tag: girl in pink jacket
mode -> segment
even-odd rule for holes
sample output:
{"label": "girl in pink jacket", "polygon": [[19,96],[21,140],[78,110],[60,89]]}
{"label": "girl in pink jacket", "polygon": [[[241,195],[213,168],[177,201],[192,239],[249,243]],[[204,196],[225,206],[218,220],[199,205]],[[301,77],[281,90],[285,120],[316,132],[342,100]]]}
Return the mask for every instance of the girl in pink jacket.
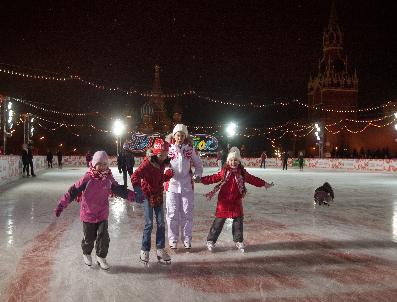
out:
{"label": "girl in pink jacket", "polygon": [[62,211],[77,197],[80,201],[80,219],[83,223],[83,230],[84,236],[81,245],[83,252],[83,258],[86,265],[91,266],[92,262],[91,254],[95,241],[97,263],[102,269],[107,270],[109,266],[106,260],[110,240],[108,230],[109,204],[108,199],[111,193],[130,201],[134,201],[134,192],[127,189],[116,182],[108,166],[108,156],[105,151],[97,151],[93,156],[89,169],[84,176],[73,185],[69,189],[60,200],[58,205],[54,211],[58,218]]}

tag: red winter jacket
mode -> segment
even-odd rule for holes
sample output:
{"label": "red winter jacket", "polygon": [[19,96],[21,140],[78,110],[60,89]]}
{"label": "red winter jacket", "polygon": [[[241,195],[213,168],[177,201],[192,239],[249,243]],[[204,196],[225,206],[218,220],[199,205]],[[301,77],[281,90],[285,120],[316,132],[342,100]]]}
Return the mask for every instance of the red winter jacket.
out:
{"label": "red winter jacket", "polygon": [[224,167],[216,174],[205,176],[200,179],[203,184],[209,184],[216,183],[222,181],[225,177],[227,171],[231,171],[232,174],[227,181],[228,182],[223,183],[219,191],[216,212],[216,218],[234,218],[239,217],[244,215],[243,211],[242,200],[243,196],[240,192],[236,179],[235,174],[239,175],[244,174],[244,183],[248,183],[257,187],[260,187],[268,185],[268,183],[261,179],[250,174],[241,166],[237,167],[237,172],[233,172],[229,166]]}
{"label": "red winter jacket", "polygon": [[[162,204],[162,198],[164,189],[163,186],[163,182],[169,181],[172,177],[172,173],[168,173],[164,174],[165,166],[162,164],[151,163],[149,159],[145,158],[144,160],[131,176],[131,181],[134,187],[137,185],[141,187],[143,192],[145,196],[153,206],[157,206]],[[157,196],[158,200],[154,200]]]}

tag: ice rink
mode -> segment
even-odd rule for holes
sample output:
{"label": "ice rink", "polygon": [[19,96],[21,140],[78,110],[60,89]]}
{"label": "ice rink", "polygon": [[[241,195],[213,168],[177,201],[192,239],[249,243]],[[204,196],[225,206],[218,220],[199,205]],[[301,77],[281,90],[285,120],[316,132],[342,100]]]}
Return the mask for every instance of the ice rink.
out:
{"label": "ice rink", "polygon": [[[121,199],[110,199],[111,213],[109,219],[110,247],[107,259],[111,267],[109,271],[103,271],[96,265],[89,267],[83,264],[81,247],[82,225],[79,219],[79,206],[75,201],[57,219],[53,214],[58,198],[85,172],[85,168],[68,168],[63,170],[53,169],[40,174],[35,178],[25,178],[0,187],[0,301],[218,301],[241,302],[276,301],[280,302],[305,301],[397,301],[397,174],[310,170],[248,169],[250,173],[276,184],[269,190],[247,186],[248,192],[244,202],[245,217],[244,235],[247,246],[245,254],[238,252],[233,244],[230,224],[226,223],[214,253],[209,253],[205,248],[206,237],[214,216],[216,200],[208,202],[202,194],[211,190],[213,186],[196,185],[192,250],[188,252],[181,248],[171,253],[172,265],[159,264],[155,258],[155,250],[151,251],[150,266],[146,268],[139,261],[139,255],[143,225],[143,210],[141,206]],[[313,202],[313,191],[326,180],[335,188],[335,202],[329,207],[314,207]],[[205,175],[215,172],[216,168],[205,168]],[[116,180],[121,181],[120,173],[113,169]]]}

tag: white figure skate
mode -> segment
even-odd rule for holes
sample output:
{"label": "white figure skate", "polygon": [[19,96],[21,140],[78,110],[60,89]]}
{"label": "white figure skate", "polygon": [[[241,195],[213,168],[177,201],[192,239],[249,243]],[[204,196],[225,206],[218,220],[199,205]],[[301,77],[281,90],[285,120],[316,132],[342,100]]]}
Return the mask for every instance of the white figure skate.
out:
{"label": "white figure skate", "polygon": [[157,258],[159,262],[166,264],[171,264],[171,258],[168,254],[164,249],[157,249]]}
{"label": "white figure skate", "polygon": [[149,251],[145,251],[141,250],[140,255],[140,260],[144,265],[144,266],[148,267],[149,265]]}
{"label": "white figure skate", "polygon": [[242,242],[236,242],[236,246],[237,248],[240,252],[245,253],[245,244]]}

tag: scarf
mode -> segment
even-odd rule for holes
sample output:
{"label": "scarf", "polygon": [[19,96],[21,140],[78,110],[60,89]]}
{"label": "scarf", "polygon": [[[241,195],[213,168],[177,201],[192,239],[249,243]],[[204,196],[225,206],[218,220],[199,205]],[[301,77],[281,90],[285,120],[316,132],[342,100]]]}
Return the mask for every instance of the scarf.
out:
{"label": "scarf", "polygon": [[93,179],[98,180],[103,180],[109,177],[110,176],[112,176],[112,173],[110,169],[109,168],[104,171],[99,171],[94,168],[90,163],[89,171],[88,172]]}
{"label": "scarf", "polygon": [[227,169],[225,176],[221,181],[220,183],[215,186],[213,190],[203,195],[208,199],[206,200],[211,200],[216,193],[221,189],[225,183],[227,183],[230,178],[234,176],[236,183],[237,183],[240,194],[244,197],[246,193],[246,189],[245,185],[244,178],[239,168],[234,168],[236,169]]}

